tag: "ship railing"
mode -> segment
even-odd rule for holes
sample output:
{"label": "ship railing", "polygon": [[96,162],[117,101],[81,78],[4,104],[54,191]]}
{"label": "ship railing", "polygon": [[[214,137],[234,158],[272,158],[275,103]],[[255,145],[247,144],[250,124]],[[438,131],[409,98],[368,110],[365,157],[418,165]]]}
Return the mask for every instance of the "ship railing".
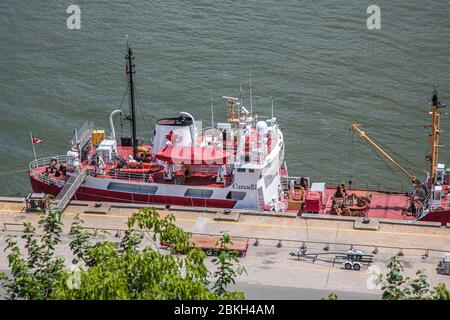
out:
{"label": "ship railing", "polygon": [[71,146],[73,149],[77,149],[77,141],[79,144],[80,149],[82,149],[88,142],[91,139],[92,133],[94,129],[94,124],[91,120],[90,122],[86,121],[80,129],[74,129],[78,131],[77,132],[74,136],[70,142]]}
{"label": "ship railing", "polygon": [[189,167],[189,171],[192,173],[197,173],[213,175],[217,174],[218,170],[218,168],[213,166],[194,165],[193,165]]}
{"label": "ship railing", "polygon": [[[110,171],[105,173],[104,176],[113,178],[115,179],[133,181],[151,183],[155,183],[155,173],[145,174],[119,172],[115,171],[115,172]],[[97,177],[101,174],[100,173],[94,170],[90,169],[86,170],[87,175]],[[233,179],[225,179],[224,187],[227,187],[233,183]],[[176,179],[173,179],[174,183],[175,183]],[[180,182],[180,184],[185,184],[181,182]]]}
{"label": "ship railing", "polygon": [[[390,193],[397,194],[402,194],[406,193],[409,189],[402,183],[399,184],[399,188],[395,190],[392,186],[384,186],[381,184],[376,184],[360,181],[352,180],[352,183],[350,185],[348,179],[342,178],[338,178],[334,177],[327,179],[320,179],[318,178],[314,179],[314,182],[324,182],[327,188],[335,188],[338,184],[343,182],[345,185],[347,190],[360,190],[370,192]],[[302,177],[294,176],[281,176],[282,185],[284,189],[289,189],[289,182],[294,179],[297,181]],[[309,187],[313,181],[309,180]],[[309,179],[308,177],[304,177],[302,178]]]}
{"label": "ship railing", "polygon": [[52,159],[56,159],[57,163],[66,163],[68,159],[67,155],[59,155],[57,156],[47,157],[34,160],[29,164],[29,173],[33,176],[39,180],[51,185],[55,185],[59,187],[63,187],[65,183],[64,181],[60,180],[55,180],[53,179],[49,176],[36,170],[37,168],[49,166]]}
{"label": "ship railing", "polygon": [[309,177],[303,176],[305,177],[295,176],[281,176],[281,182],[282,186],[285,191],[289,190],[290,186],[290,182],[293,181],[295,186],[299,186],[302,178],[305,179],[306,183],[310,186],[311,186],[311,180]]}
{"label": "ship railing", "polygon": [[66,163],[68,160],[68,156],[66,155],[56,155],[58,156],[47,157],[34,160],[30,162],[29,166],[29,170],[32,171],[40,167],[49,166],[52,159],[56,159],[57,163]]}
{"label": "ship railing", "polygon": [[55,185],[61,188],[65,185],[64,181],[60,180],[55,180],[48,176],[44,174],[35,172],[34,174],[31,174],[39,180],[51,185]]}
{"label": "ship railing", "polygon": [[[117,179],[133,181],[137,181],[150,183],[154,183],[153,174],[140,174],[136,173],[116,172],[106,172],[105,175],[112,178]],[[90,169],[86,170],[87,175],[98,177],[100,174],[94,170]]]}
{"label": "ship railing", "polygon": [[352,180],[350,185],[348,179],[330,178],[326,183],[326,188],[335,188],[338,184],[343,182],[345,185],[347,190],[360,190],[370,192],[392,193],[397,194],[406,193],[409,189],[405,187],[404,183],[400,183],[396,189],[392,185],[388,186],[379,184],[370,183],[366,181],[362,181]]}

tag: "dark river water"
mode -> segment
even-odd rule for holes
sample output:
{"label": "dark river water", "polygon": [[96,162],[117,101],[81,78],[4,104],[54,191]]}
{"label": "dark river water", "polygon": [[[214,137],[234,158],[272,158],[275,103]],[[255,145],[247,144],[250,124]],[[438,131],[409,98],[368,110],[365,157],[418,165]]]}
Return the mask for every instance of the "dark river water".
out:
{"label": "dark river water", "polygon": [[[252,75],[253,109],[260,116],[270,116],[270,95],[274,97],[274,113],[284,129],[287,161],[290,175],[306,175],[317,181],[354,180],[398,189],[409,180],[388,165],[356,136],[351,140],[348,125],[354,122],[364,125],[367,133],[416,176],[423,176],[426,168],[427,137],[428,107],[434,85],[439,85],[440,100],[450,103],[450,2],[413,0],[283,1],[256,0],[248,1],[87,1],[81,0],[61,1],[1,0],[0,9],[0,195],[25,195],[30,189],[26,169],[33,156],[29,130],[45,143],[36,147],[37,157],[66,153],[73,128],[81,126],[85,120],[94,120],[98,127],[107,127],[110,111],[120,106],[126,87],[124,62],[125,36],[130,35],[135,55],[139,119],[138,134],[149,140],[156,119],[187,111],[210,126],[210,100],[213,100],[215,121],[224,121],[227,113],[222,95],[238,95],[240,84],[245,90],[245,98],[248,102],[249,70]],[[66,27],[67,7],[72,4],[81,7],[81,30],[71,30]],[[447,163],[450,157],[449,117],[444,117],[440,161]],[[381,30],[367,30],[368,5],[378,5],[381,9]],[[128,108],[126,99],[121,108]],[[352,144],[352,158],[348,153]]]}

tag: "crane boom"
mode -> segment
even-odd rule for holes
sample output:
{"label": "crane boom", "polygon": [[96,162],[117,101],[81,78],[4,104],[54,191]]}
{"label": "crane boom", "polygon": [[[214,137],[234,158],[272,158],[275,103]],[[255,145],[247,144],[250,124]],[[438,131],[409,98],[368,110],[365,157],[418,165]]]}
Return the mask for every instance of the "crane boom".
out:
{"label": "crane boom", "polygon": [[404,168],[394,159],[388,154],[379,146],[371,139],[366,135],[364,131],[360,129],[360,125],[356,124],[350,124],[350,129],[358,133],[361,138],[365,140],[380,153],[386,158],[390,161],[399,169],[410,178],[413,183],[418,183],[418,181],[416,177],[410,173]]}

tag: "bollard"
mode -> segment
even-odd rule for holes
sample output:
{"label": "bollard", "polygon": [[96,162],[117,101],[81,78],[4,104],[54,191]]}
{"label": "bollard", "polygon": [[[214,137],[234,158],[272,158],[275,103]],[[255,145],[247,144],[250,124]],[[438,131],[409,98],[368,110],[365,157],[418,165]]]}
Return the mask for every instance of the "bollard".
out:
{"label": "bollard", "polygon": [[329,251],[329,244],[327,243],[325,247],[322,249],[325,251]]}
{"label": "bollard", "polygon": [[300,249],[305,250],[307,247],[305,243],[306,242],[302,242],[302,247],[301,245]]}
{"label": "bollard", "polygon": [[278,248],[281,248],[282,246],[282,242],[280,239],[277,245]]}
{"label": "bollard", "polygon": [[119,229],[118,228],[115,236],[117,238],[121,238],[121,230]]}
{"label": "bollard", "polygon": [[428,258],[429,254],[429,250],[427,248],[422,256],[422,259],[426,260],[424,259]]}
{"label": "bollard", "polygon": [[397,253],[397,257],[398,255],[399,257],[404,256],[403,251],[403,249],[399,249],[401,250]]}
{"label": "bollard", "polygon": [[260,240],[256,239],[253,245],[255,246],[255,247],[259,245],[259,241]]}
{"label": "bollard", "polygon": [[378,254],[379,252],[378,248],[376,246],[372,252],[374,255]]}

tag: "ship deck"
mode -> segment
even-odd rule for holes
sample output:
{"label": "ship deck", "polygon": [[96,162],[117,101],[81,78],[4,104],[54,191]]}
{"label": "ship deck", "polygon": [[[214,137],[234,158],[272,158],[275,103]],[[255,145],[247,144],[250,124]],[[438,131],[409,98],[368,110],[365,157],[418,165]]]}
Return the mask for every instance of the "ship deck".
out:
{"label": "ship deck", "polygon": [[[161,171],[149,174],[143,174],[111,173],[116,165],[114,164],[107,164],[104,168],[105,175],[95,174],[96,178],[114,179],[138,182],[152,182],[162,184],[179,184],[193,186],[200,186],[210,188],[223,188],[229,186],[232,181],[231,175],[224,175],[224,182],[216,182],[217,173],[192,172],[189,177],[185,177],[184,173],[181,169],[173,171],[173,179],[167,181],[164,177],[165,170],[163,168]],[[49,171],[49,164],[37,167],[33,170],[35,175],[46,175],[57,184],[63,184],[69,179],[68,175],[61,174],[60,176],[56,176],[56,174]],[[126,159],[133,152],[131,147],[117,146],[118,156]],[[98,168],[94,165],[90,165],[87,161],[83,161],[81,171],[89,171],[93,174]]]}
{"label": "ship deck", "polygon": [[[407,194],[385,193],[376,191],[360,190],[351,189],[347,191],[350,194],[355,194],[358,196],[371,196],[370,206],[366,216],[369,218],[401,220],[414,220],[415,217],[406,212],[407,200],[410,198],[405,195]],[[330,214],[332,204],[332,200],[335,189],[333,188],[327,188],[325,194],[324,208],[320,212],[320,214]]]}

